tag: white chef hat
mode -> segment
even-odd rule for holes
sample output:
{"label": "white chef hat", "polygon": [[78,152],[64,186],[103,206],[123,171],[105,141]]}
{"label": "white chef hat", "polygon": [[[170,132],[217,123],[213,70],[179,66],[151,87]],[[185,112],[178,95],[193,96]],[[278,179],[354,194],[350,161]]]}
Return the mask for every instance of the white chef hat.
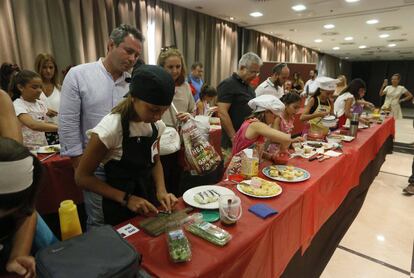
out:
{"label": "white chef hat", "polygon": [[23,159],[15,161],[0,161],[0,194],[16,193],[24,190],[31,186],[33,182],[33,172],[34,168],[33,163],[33,156],[29,156]]}
{"label": "white chef hat", "polygon": [[332,91],[334,91],[336,88],[337,83],[341,82],[339,81],[341,80],[330,78],[331,77],[320,76],[315,79],[315,82],[311,83],[309,87],[309,91],[314,92],[319,88],[323,90]]}
{"label": "white chef hat", "polygon": [[248,102],[249,107],[251,107],[254,113],[269,110],[275,115],[279,115],[284,112],[285,106],[281,100],[275,96],[273,95],[262,95],[253,99]]}

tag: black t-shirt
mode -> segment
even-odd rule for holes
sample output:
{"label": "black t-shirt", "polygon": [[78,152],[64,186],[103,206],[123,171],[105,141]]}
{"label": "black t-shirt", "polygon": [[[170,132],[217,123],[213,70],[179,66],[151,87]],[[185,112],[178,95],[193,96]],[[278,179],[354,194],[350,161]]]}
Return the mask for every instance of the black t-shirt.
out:
{"label": "black t-shirt", "polygon": [[[230,103],[231,105],[228,112],[236,133],[244,121],[252,112],[251,108],[248,106],[248,102],[256,96],[253,89],[250,85],[246,83],[235,73],[233,73],[232,76],[224,80],[219,84],[217,88],[218,96],[218,102],[226,103]],[[227,148],[232,147],[231,141],[227,135],[226,132],[222,132],[222,147]]]}

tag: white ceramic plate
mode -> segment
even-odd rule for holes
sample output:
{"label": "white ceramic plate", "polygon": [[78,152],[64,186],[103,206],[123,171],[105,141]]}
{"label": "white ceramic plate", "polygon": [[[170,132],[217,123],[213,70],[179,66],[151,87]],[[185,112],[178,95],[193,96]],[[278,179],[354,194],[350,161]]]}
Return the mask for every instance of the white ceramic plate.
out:
{"label": "white ceramic plate", "polygon": [[[60,152],[60,145],[58,144],[54,144],[56,145],[41,146],[37,151],[38,154],[51,154],[56,152]],[[56,147],[56,151],[55,149]]]}
{"label": "white ceramic plate", "polygon": [[[273,195],[259,196],[248,193],[244,191],[243,190],[240,184],[240,183],[236,185],[239,192],[248,196],[256,198],[271,198],[280,195],[282,192],[283,191],[281,186],[277,184],[274,185],[279,188],[278,192],[277,192],[274,194]],[[251,180],[245,180],[241,182],[241,183],[250,184]]]}
{"label": "white ceramic plate", "polygon": [[274,166],[270,166],[263,168],[262,173],[267,177],[274,180],[279,181],[290,183],[301,182],[309,179],[311,176],[309,172],[301,168],[295,167],[294,166],[294,170],[301,171],[305,174],[299,177],[295,177],[294,179],[290,180],[284,178],[280,176],[274,177],[269,174],[269,172],[271,169],[271,167],[275,167],[280,171],[284,170],[287,166],[283,165],[272,165]]}
{"label": "white ceramic plate", "polygon": [[218,209],[219,207],[219,203],[218,201],[206,204],[201,204],[197,203],[194,199],[194,195],[208,190],[214,190],[221,195],[235,195],[235,193],[231,190],[225,187],[214,185],[203,185],[205,186],[200,186],[192,188],[188,190],[183,194],[183,198],[184,202],[191,206],[202,209]]}

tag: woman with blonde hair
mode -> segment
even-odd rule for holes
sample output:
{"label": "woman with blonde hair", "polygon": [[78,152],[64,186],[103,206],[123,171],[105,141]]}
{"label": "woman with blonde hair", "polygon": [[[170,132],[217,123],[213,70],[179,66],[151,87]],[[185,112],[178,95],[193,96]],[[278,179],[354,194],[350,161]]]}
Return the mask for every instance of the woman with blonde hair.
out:
{"label": "woman with blonde hair", "polygon": [[[166,47],[161,49],[157,64],[170,73],[175,83],[175,91],[171,106],[163,115],[162,119],[166,126],[177,128],[179,123],[187,121],[194,112],[196,107],[190,86],[185,80],[186,72],[184,58],[180,51],[174,47]],[[164,170],[164,176],[167,189],[179,197],[179,187],[184,168],[178,163],[179,159],[179,151],[174,153],[165,155],[161,154],[161,160]]]}
{"label": "woman with blonde hair", "polygon": [[[41,53],[36,56],[35,62],[35,70],[41,77],[43,83],[42,88],[43,93],[40,98],[45,102],[46,102],[48,110],[47,115],[53,123],[58,124],[58,115],[60,103],[60,92],[61,86],[59,82],[59,73],[57,65],[55,60],[53,56],[45,53]],[[51,133],[47,132],[46,135],[47,140],[49,144],[55,144],[59,143],[58,136],[56,132]]]}

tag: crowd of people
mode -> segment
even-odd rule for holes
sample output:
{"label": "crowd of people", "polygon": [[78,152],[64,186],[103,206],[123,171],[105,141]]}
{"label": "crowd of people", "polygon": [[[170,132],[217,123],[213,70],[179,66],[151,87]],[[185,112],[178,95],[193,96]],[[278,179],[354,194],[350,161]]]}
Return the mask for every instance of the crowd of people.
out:
{"label": "crowd of people", "polygon": [[[57,240],[36,212],[34,205],[42,168],[36,156],[31,153],[42,146],[60,144],[62,156],[70,157],[75,171],[76,184],[83,189],[88,228],[105,224],[116,225],[138,213],[145,215],[162,211],[171,212],[181,194],[180,181],[186,169],[180,162],[180,150],[167,154],[160,152],[160,139],[166,129],[180,130],[180,125],[196,115],[210,116],[212,106],[217,106],[217,115],[220,119],[222,128],[221,144],[225,165],[233,155],[254,144],[263,143],[266,148],[263,153],[265,158],[272,159],[276,153],[285,151],[292,143],[304,140],[302,136],[313,129],[326,134],[330,131],[320,121],[329,114],[338,118],[338,127],[343,126],[352,115],[375,107],[365,99],[366,85],[362,79],[354,79],[348,84],[345,76],[341,75],[336,79],[319,75],[316,69],[310,70],[309,79],[305,84],[298,72],[293,73],[291,81],[288,63],[274,65],[271,75],[254,89],[251,84],[259,75],[263,59],[250,51],[240,58],[236,71],[215,87],[203,81],[203,63],[194,62],[188,74],[183,55],[177,47],[165,47],[161,49],[156,65],[145,65],[140,58],[144,40],[143,34],[133,27],[122,24],[110,33],[106,56],[94,62],[68,67],[61,85],[57,63],[51,54],[39,54],[35,60],[34,71],[20,69],[16,64],[4,63],[0,69],[1,80],[0,103],[0,172],[4,178],[0,181],[0,220],[1,226],[0,271],[14,272],[29,277],[34,275],[35,263],[31,253],[32,241],[38,249]],[[400,84],[400,74],[393,74],[390,86],[385,79],[379,94],[386,97],[383,108],[397,118],[402,118],[400,103],[412,99],[412,94]],[[295,118],[303,101],[305,105],[300,118],[307,126],[297,138],[293,133]],[[414,175],[405,191],[414,195]]]}

